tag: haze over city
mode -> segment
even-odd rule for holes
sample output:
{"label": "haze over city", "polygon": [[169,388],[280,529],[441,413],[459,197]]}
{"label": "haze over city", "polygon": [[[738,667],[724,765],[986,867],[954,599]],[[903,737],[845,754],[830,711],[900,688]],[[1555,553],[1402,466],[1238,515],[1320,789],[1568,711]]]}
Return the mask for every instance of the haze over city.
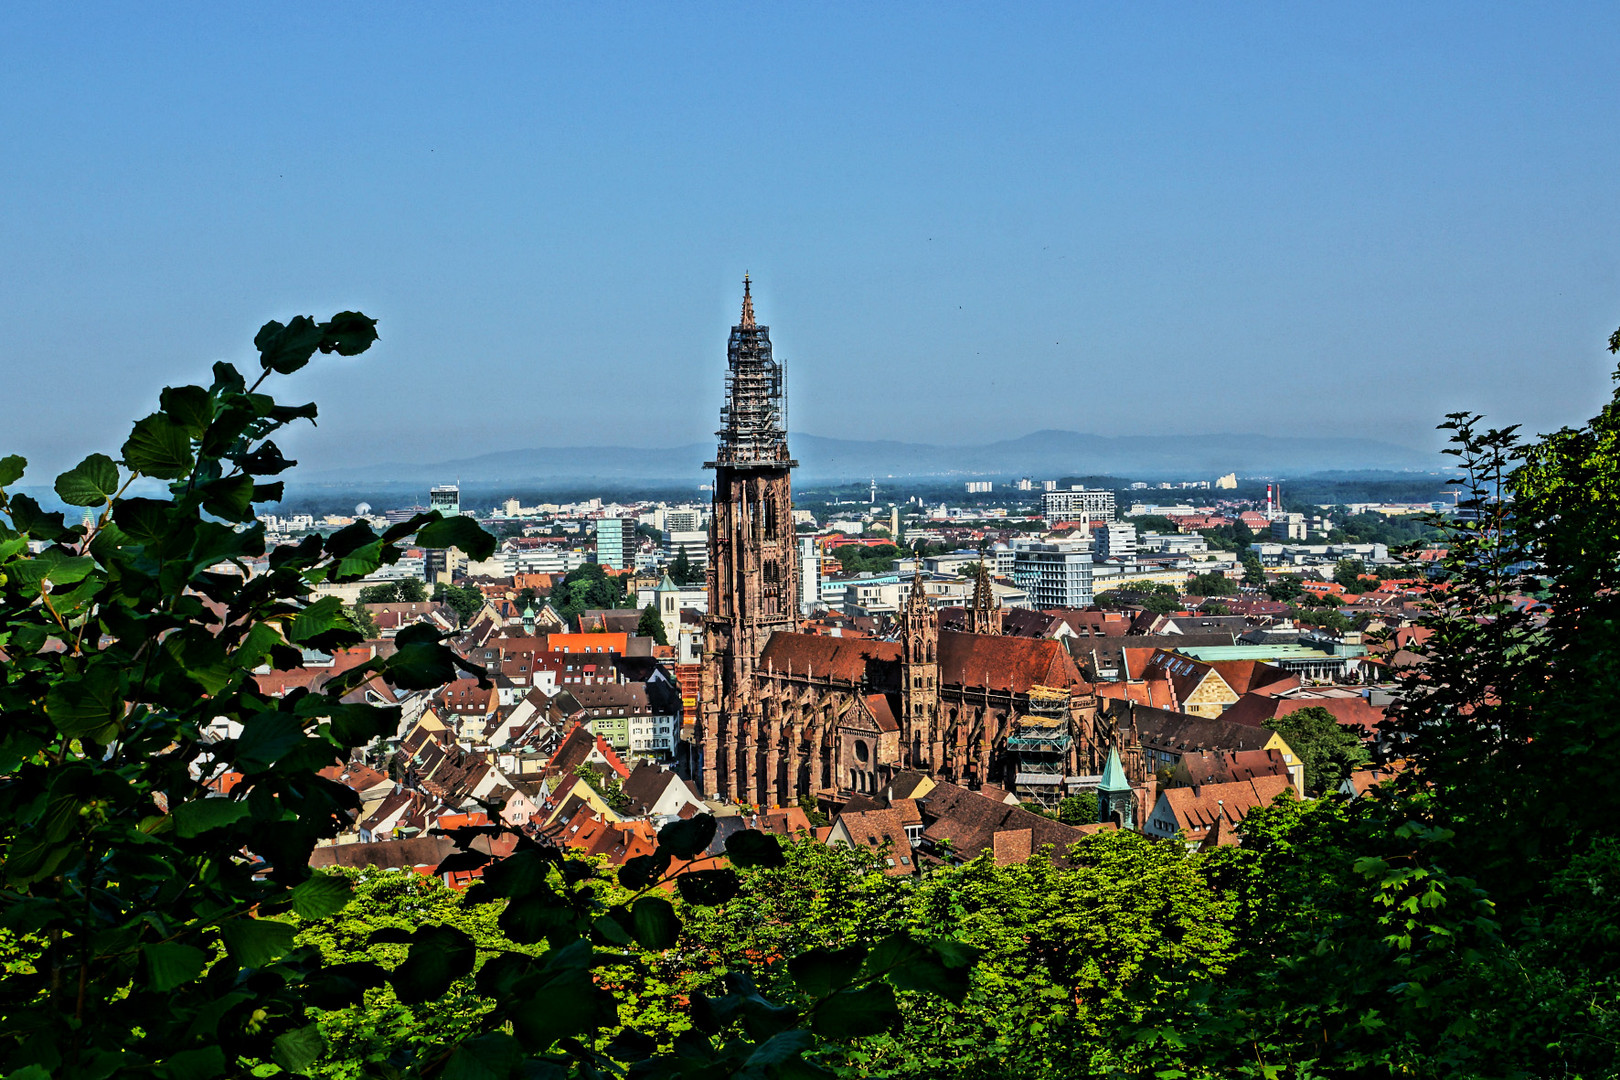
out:
{"label": "haze over city", "polygon": [[284,396],[318,399],[322,423],[287,442],[315,470],[552,446],[681,446],[714,438],[725,336],[746,271],[786,364],[794,432],[965,446],[1055,429],[1107,436],[1161,432],[1366,437],[1427,452],[1442,413],[1468,407],[1542,431],[1583,419],[1608,379],[1602,344],[1615,321],[1616,10],[1606,5],[1366,5],[1350,10],[1029,5],[1001,12],[895,5],[791,10],[758,6],[432,9],[297,6],[147,10],[10,6],[0,36],[0,117],[5,395],[0,395],[0,431],[44,470],[64,467],[149,407],[160,385],[202,378],[213,359],[251,362],[251,335],[265,319],[354,308],[378,318],[381,341],[363,360],[323,359],[290,381]]}

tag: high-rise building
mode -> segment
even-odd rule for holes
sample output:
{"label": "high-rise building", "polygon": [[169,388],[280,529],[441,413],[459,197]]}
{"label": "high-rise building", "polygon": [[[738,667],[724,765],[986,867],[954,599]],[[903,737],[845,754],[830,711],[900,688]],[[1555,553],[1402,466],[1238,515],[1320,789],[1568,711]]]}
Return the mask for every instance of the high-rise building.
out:
{"label": "high-rise building", "polygon": [[1112,521],[1115,514],[1115,496],[1112,490],[1091,490],[1075,487],[1068,491],[1049,491],[1042,494],[1042,517],[1050,524],[1072,521]]}
{"label": "high-rise building", "polygon": [[429,506],[430,510],[438,511],[446,516],[456,516],[460,514],[459,493],[459,485],[440,485],[431,488]]}
{"label": "high-rise building", "polygon": [[821,560],[816,548],[816,542],[814,537],[807,536],[799,538],[800,587],[799,603],[801,615],[809,615],[820,600],[821,580]]}
{"label": "high-rise building", "polygon": [[1127,522],[1116,522],[1101,526],[1094,530],[1094,548],[1097,558],[1115,559],[1134,564],[1138,551],[1137,533],[1135,525]]}
{"label": "high-rise building", "polygon": [[1014,583],[1025,590],[1033,607],[1039,609],[1088,607],[1093,603],[1091,542],[1089,538],[1040,541],[1019,541],[1014,544]]}
{"label": "high-rise building", "polygon": [[624,569],[627,565],[627,533],[633,537],[633,525],[620,518],[601,518],[595,522],[596,552],[596,560],[601,566],[616,569]]}
{"label": "high-rise building", "polygon": [[725,390],[717,457],[705,466],[716,470],[708,551],[709,604],[705,620],[704,664],[698,736],[703,793],[724,792],[740,797],[762,791],[761,777],[774,777],[779,769],[777,745],[759,737],[760,725],[752,673],[771,633],[797,629],[800,587],[789,472],[794,466],[787,445],[783,368],[774,358],[768,327],[756,324],[749,281],[746,277],[741,317],[729,336]]}
{"label": "high-rise building", "polygon": [[706,569],[708,562],[708,534],[706,530],[699,529],[690,531],[665,531],[663,539],[663,547],[666,563],[672,563],[680,553],[684,552],[691,567],[695,569]]}
{"label": "high-rise building", "polygon": [[663,514],[664,530],[670,532],[697,532],[703,529],[702,513],[700,509],[687,507],[667,508]]}

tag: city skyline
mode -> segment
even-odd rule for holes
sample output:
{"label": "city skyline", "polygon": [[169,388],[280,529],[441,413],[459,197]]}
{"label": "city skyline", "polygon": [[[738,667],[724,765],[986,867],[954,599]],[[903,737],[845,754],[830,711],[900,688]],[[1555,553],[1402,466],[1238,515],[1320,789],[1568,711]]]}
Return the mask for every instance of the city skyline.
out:
{"label": "city skyline", "polygon": [[[14,212],[1,239],[12,278],[0,303],[10,334],[0,423],[40,477],[150,407],[161,384],[200,380],[216,358],[251,364],[250,337],[263,320],[354,307],[379,319],[381,342],[363,362],[324,358],[279,392],[318,401],[323,424],[287,441],[306,469],[452,459],[525,446],[684,445],[712,438],[723,335],[745,270],[786,365],[793,429],[827,437],[973,446],[1049,428],[1115,437],[1145,430],[1369,437],[1427,451],[1444,411],[1471,407],[1539,431],[1582,420],[1607,381],[1603,342],[1617,318],[1613,240],[1620,213],[1606,194],[1616,84],[1601,52],[1616,13],[1576,6],[1457,19],[1462,8],[1360,8],[1357,13],[1082,12],[1039,6],[993,19],[909,7],[833,14],[720,9],[677,16],[637,6],[610,17],[570,11],[366,15],[292,8],[273,25],[249,13],[14,12],[0,53],[1,135],[16,150],[0,191]],[[400,431],[414,401],[458,422]],[[719,61],[740,51],[753,59],[741,77]]]}

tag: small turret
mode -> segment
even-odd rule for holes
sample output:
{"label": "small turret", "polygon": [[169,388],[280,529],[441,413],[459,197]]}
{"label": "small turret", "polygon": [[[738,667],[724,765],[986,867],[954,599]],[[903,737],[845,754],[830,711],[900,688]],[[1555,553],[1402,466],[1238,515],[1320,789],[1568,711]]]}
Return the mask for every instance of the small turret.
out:
{"label": "small turret", "polygon": [[1132,812],[1132,787],[1126,775],[1117,747],[1112,747],[1097,790],[1099,822],[1113,822],[1118,828],[1127,829],[1134,827],[1134,816]]}

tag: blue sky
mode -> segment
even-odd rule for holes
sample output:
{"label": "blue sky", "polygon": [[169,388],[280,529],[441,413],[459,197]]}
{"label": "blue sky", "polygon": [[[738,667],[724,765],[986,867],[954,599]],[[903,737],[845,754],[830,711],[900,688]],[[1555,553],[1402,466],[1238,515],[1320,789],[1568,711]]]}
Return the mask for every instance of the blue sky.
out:
{"label": "blue sky", "polygon": [[251,362],[250,337],[266,318],[358,308],[380,319],[381,344],[358,361],[320,360],[279,392],[321,403],[322,427],[288,441],[310,466],[423,459],[543,444],[673,445],[708,438],[717,421],[724,343],[746,270],[788,369],[793,428],[830,436],[977,443],[1037,430],[1363,434],[1423,447],[1443,412],[1468,407],[1542,431],[1594,413],[1613,369],[1601,345],[1620,320],[1616,5],[358,5],[10,5],[0,15],[0,447],[63,468],[89,449],[115,448],[163,384],[202,379],[213,359]]}

